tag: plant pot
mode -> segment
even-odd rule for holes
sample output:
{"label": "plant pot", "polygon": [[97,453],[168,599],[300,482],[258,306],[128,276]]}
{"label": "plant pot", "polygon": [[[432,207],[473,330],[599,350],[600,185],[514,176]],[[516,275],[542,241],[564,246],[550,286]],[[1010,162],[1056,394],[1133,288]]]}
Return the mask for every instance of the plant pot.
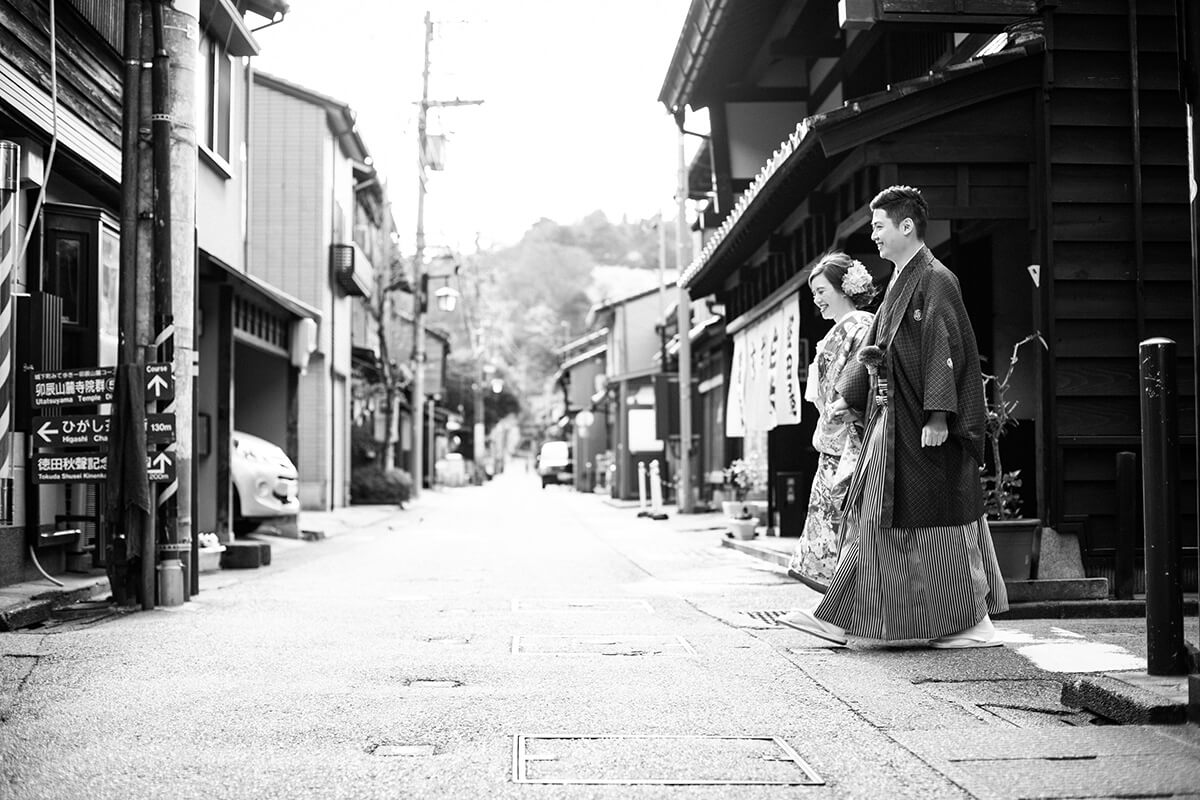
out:
{"label": "plant pot", "polygon": [[748,505],[745,501],[729,500],[722,500],[720,504],[722,513],[727,518],[732,519],[736,518],[742,514],[743,509],[747,509]]}
{"label": "plant pot", "polygon": [[219,571],[220,567],[221,554],[227,549],[223,546],[216,547],[206,547],[198,549],[198,571],[202,573]]}
{"label": "plant pot", "polygon": [[1041,537],[1041,520],[1034,518],[1019,518],[1004,520],[988,520],[988,525],[1002,576],[1008,581],[1016,580],[1021,581],[1036,579]]}
{"label": "plant pot", "polygon": [[766,501],[756,501],[747,500],[743,501],[722,501],[721,506],[723,515],[728,518],[735,519],[749,515],[761,525],[766,525],[767,507]]}
{"label": "plant pot", "polygon": [[765,500],[749,500],[743,504],[747,506],[749,513],[757,519],[759,525],[768,525],[768,502]]}
{"label": "plant pot", "polygon": [[747,540],[755,538],[758,520],[753,518],[746,520],[732,518],[725,520],[734,539]]}

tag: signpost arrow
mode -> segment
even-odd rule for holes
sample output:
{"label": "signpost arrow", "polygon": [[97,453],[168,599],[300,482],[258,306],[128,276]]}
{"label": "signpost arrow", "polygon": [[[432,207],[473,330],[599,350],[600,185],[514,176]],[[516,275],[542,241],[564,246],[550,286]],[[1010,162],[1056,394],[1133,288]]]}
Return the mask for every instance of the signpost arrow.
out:
{"label": "signpost arrow", "polygon": [[47,420],[37,429],[36,433],[42,439],[44,443],[48,443],[54,441],[53,437],[61,432],[59,428],[53,427],[53,420]]}
{"label": "signpost arrow", "polygon": [[155,375],[149,379],[147,386],[148,392],[153,394],[159,400],[168,388],[168,382],[159,375]]}
{"label": "signpost arrow", "polygon": [[[106,445],[110,442],[111,416],[93,414],[89,415],[65,415],[57,417],[34,417],[32,422],[35,447],[94,447],[98,445]],[[171,414],[146,414],[146,444],[168,444],[176,440],[175,416]]]}

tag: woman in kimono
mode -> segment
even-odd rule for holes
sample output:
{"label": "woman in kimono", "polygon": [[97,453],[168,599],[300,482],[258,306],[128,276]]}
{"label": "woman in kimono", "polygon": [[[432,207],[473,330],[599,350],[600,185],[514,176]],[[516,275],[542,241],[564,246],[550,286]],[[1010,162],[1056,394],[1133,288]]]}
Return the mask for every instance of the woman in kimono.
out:
{"label": "woman in kimono", "polygon": [[863,264],[839,251],[824,256],[807,279],[814,303],[823,318],[834,322],[833,326],[817,345],[815,359],[809,370],[805,399],[815,404],[819,415],[813,436],[813,445],[820,457],[813,480],[804,528],[789,565],[789,574],[817,591],[825,592],[834,571],[840,546],[838,532],[841,507],[862,446],[861,422],[850,413],[836,413],[829,408],[838,397],[835,386],[846,367],[861,369],[855,358],[873,319],[873,314],[860,310],[876,296],[872,278]]}

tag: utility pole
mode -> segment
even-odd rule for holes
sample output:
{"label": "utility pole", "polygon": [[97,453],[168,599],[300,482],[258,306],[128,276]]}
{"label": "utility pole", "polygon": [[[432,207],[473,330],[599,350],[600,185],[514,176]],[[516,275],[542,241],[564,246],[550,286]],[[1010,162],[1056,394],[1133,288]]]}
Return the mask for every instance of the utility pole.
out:
{"label": "utility pole", "polygon": [[[427,116],[430,108],[482,105],[482,100],[431,101],[429,97],[430,51],[433,34],[433,24],[430,12],[426,11],[424,18],[425,35],[422,80],[422,95],[419,106],[418,128],[419,186],[413,274],[414,305],[413,312],[413,348],[414,372],[412,408],[413,484],[413,497],[419,496],[423,483],[424,461],[424,372],[426,357],[425,347],[424,306],[426,302],[423,259],[425,246],[424,215],[428,163],[427,144]],[[431,406],[430,420],[434,419]]]}
{"label": "utility pole", "polygon": [[425,337],[423,314],[424,296],[423,264],[425,243],[424,226],[424,212],[427,174],[426,155],[427,115],[429,104],[430,47],[432,39],[433,27],[430,13],[426,11],[424,18],[425,31],[422,94],[419,110],[418,124],[419,176],[417,219],[413,273],[414,302],[413,307],[413,346],[414,374],[411,409],[413,461],[412,465],[413,497],[419,496],[423,485],[423,432]]}
{"label": "utility pole", "polygon": [[688,195],[688,175],[684,149],[684,113],[681,109],[675,116],[678,129],[678,172],[676,198],[677,204],[676,237],[676,260],[678,275],[677,325],[680,345],[678,356],[680,442],[677,508],[680,513],[690,513],[692,509],[692,493],[691,446],[692,440],[691,387],[690,316],[691,306],[689,294],[682,281],[685,266],[686,228],[686,202]]}
{"label": "utility pole", "polygon": [[156,501],[160,545],[164,553],[159,590],[161,605],[175,605],[188,599],[182,570],[191,560],[178,558],[192,552],[192,445],[194,341],[193,332],[196,272],[195,257],[195,197],[197,158],[194,118],[196,53],[194,44],[199,38],[199,23],[195,7],[153,0],[151,20],[154,52],[151,119],[154,168],[154,282],[155,290],[154,341],[145,343],[158,361],[170,363],[175,386],[174,397],[156,402],[155,412],[175,414],[176,440],[156,462],[175,462],[175,478],[158,486]]}

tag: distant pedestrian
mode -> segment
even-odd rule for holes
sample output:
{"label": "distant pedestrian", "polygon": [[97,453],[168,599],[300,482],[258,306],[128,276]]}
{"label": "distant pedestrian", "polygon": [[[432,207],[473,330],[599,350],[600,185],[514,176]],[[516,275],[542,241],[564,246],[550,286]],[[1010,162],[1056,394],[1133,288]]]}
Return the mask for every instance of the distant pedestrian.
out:
{"label": "distant pedestrian", "polygon": [[830,406],[839,396],[836,391],[838,379],[846,369],[862,369],[855,359],[875,315],[861,309],[870,303],[876,293],[872,277],[862,263],[841,252],[834,252],[822,257],[807,279],[814,303],[823,318],[835,323],[817,345],[814,361],[809,370],[805,399],[814,404],[819,414],[811,442],[818,454],[818,464],[812,482],[803,530],[789,564],[789,572],[810,587],[822,592],[826,591],[838,558],[841,508],[862,447],[862,419],[850,410],[834,411]]}
{"label": "distant pedestrian", "polygon": [[846,544],[825,597],[813,612],[796,612],[785,624],[823,639],[844,645],[846,635],[883,640],[929,639],[936,648],[986,647],[999,644],[989,615],[1008,609],[1007,597],[984,514],[979,476],[985,415],[979,359],[974,333],[963,304],[958,280],[923,244],[929,209],[918,189],[893,185],[872,200],[872,237],[882,257],[895,263],[895,271],[859,358],[868,371],[846,371],[837,387],[845,405],[868,415],[862,454],[845,503]]}

